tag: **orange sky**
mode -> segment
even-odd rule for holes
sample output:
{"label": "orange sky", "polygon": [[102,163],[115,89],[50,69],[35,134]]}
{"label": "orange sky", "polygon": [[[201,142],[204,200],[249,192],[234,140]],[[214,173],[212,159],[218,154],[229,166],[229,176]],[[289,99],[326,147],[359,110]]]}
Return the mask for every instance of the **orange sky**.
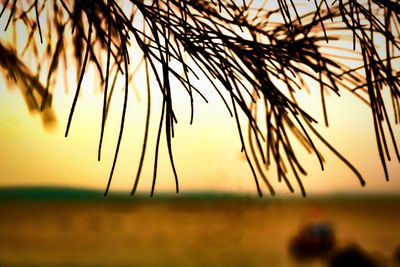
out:
{"label": "orange sky", "polygon": [[[69,138],[63,138],[69,110],[72,100],[72,92],[66,95],[62,90],[58,90],[54,98],[54,105],[58,120],[58,128],[47,132],[42,126],[39,116],[30,116],[18,91],[7,91],[2,80],[0,86],[0,169],[0,185],[62,185],[104,188],[107,181],[115,146],[121,105],[116,103],[122,100],[122,92],[117,94],[111,115],[116,119],[110,120],[107,130],[102,162],[97,162],[97,149],[100,127],[102,98],[100,94],[94,94],[92,89],[88,89],[79,99]],[[249,168],[240,153],[240,145],[234,121],[223,108],[220,101],[213,92],[209,89],[211,103],[207,105],[200,101],[196,101],[195,125],[189,126],[188,106],[186,102],[182,102],[182,106],[187,106],[177,112],[180,122],[177,127],[174,142],[175,157],[182,190],[221,190],[255,192],[253,181]],[[329,116],[332,124],[325,133],[328,139],[356,165],[367,180],[367,188],[361,188],[357,180],[340,161],[325,153],[327,160],[325,173],[320,171],[315,156],[303,155],[310,175],[303,180],[308,192],[347,191],[400,191],[400,167],[395,162],[389,165],[392,182],[385,183],[379,161],[368,108],[352,99],[350,95],[345,95],[340,99],[335,96],[328,97]],[[111,190],[120,190],[129,191],[132,185],[140,152],[140,147],[143,135],[145,100],[138,101],[131,97],[128,109],[127,122],[120,156]],[[164,141],[162,147],[159,174],[156,189],[161,190],[173,190],[174,182],[168,160]],[[150,190],[154,145],[154,141],[150,141],[145,168],[139,190]],[[272,171],[268,176],[281,192],[287,192],[286,188],[279,186]],[[154,140],[156,117],[159,113],[154,111],[153,115],[151,140]],[[319,99],[308,102],[310,108],[319,107]],[[399,138],[398,126],[396,132]]]}
{"label": "orange sky", "polygon": [[[58,119],[58,126],[50,132],[42,127],[39,116],[31,116],[28,111],[18,90],[9,90],[1,75],[0,80],[0,186],[29,185],[73,186],[105,189],[114,153],[119,126],[123,94],[119,89],[115,96],[106,133],[102,161],[97,163],[97,150],[100,132],[102,101],[102,96],[95,87],[92,71],[90,68],[83,85],[83,92],[78,102],[69,136],[64,138],[65,129],[70,107],[73,99],[75,70],[69,72],[70,92],[65,94],[62,81],[57,84],[53,103]],[[206,82],[201,81],[203,90],[211,103],[206,104],[198,97],[195,102],[195,125],[189,126],[189,100],[183,89],[177,88],[175,92],[179,124],[176,128],[176,137],[173,142],[174,154],[182,191],[199,190],[215,190],[256,193],[256,189],[248,166],[240,152],[240,143],[234,119],[229,117],[227,112],[218,96]],[[400,192],[400,164],[396,162],[389,163],[390,183],[385,181],[377,153],[371,115],[369,108],[353,98],[350,94],[344,92],[341,98],[334,95],[328,97],[327,102],[331,127],[323,131],[328,140],[354,164],[366,178],[367,188],[362,188],[354,175],[338,160],[325,150],[326,170],[321,173],[316,157],[304,154],[303,158],[310,175],[303,179],[307,192],[314,194],[329,192]],[[145,87],[139,75],[131,86],[126,125],[119,158],[111,189],[130,192],[137,167],[143,135],[146,102],[144,97]],[[155,144],[154,140],[160,112],[156,109],[152,111],[151,134],[143,173],[138,191],[150,191]],[[160,152],[160,162],[156,191],[169,191],[174,189],[174,179],[167,155],[166,143],[163,139]],[[304,93],[298,98],[321,124],[319,129],[323,129],[320,99],[319,95],[308,95]],[[278,183],[272,170],[268,176],[278,192],[288,192],[284,185]],[[158,90],[154,87],[153,98],[156,103],[160,98]],[[395,133],[400,143],[400,127],[395,125]],[[12,39],[2,33],[2,40],[7,41]],[[299,189],[295,186],[296,193],[300,195]],[[262,190],[267,193],[266,187]]]}

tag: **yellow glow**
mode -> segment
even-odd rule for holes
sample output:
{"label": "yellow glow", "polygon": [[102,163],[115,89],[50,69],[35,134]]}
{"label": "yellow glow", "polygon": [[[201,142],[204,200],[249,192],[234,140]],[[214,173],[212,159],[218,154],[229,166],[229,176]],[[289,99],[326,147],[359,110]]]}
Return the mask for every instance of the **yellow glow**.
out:
{"label": "yellow glow", "polygon": [[[65,95],[63,81],[59,81],[54,92],[53,104],[58,120],[58,127],[49,132],[42,128],[39,116],[30,116],[18,90],[10,90],[1,76],[0,83],[0,186],[23,185],[41,185],[78,186],[102,189],[106,186],[118,136],[123,98],[122,86],[117,86],[107,124],[102,161],[97,162],[97,151],[100,133],[102,105],[103,97],[97,86],[94,69],[90,68],[85,77],[81,95],[76,108],[69,137],[65,140],[64,135],[75,86],[75,69],[70,69],[67,74],[70,91]],[[200,81],[202,88],[210,103],[206,104],[197,96],[195,100],[195,116],[194,125],[189,125],[190,113],[189,98],[182,88],[177,87],[173,93],[176,97],[176,110],[178,121],[173,142],[174,156],[182,191],[201,190],[214,190],[255,193],[255,187],[249,167],[240,152],[240,142],[234,119],[230,117],[218,96],[206,81]],[[318,127],[329,141],[357,167],[366,179],[367,187],[362,189],[355,176],[337,159],[331,153],[322,149],[326,162],[326,170],[321,172],[316,156],[303,154],[309,176],[303,179],[307,193],[321,193],[339,191],[362,192],[369,191],[400,192],[400,170],[398,162],[394,162],[389,165],[390,183],[385,182],[377,151],[370,109],[345,91],[340,98],[332,94],[327,99],[327,103],[331,125],[329,129],[324,129],[319,94],[311,95],[301,92],[298,100],[305,105],[310,114],[318,114],[316,118],[320,123]],[[111,189],[130,192],[136,172],[143,138],[146,104],[144,75],[140,72],[129,92],[130,96],[123,141]],[[144,168],[138,191],[149,191],[151,186],[155,145],[155,140],[160,112],[160,96],[157,86],[153,84],[153,103],[151,129]],[[174,191],[174,178],[169,162],[165,138],[162,138],[156,191]],[[274,170],[267,175],[279,192],[287,192],[285,185],[277,183]],[[10,33],[2,34],[2,40],[12,41]],[[395,126],[396,137],[400,142],[400,126]],[[299,193],[294,181],[295,191]]]}
{"label": "yellow glow", "polygon": [[[0,146],[3,150],[0,154],[1,185],[62,185],[92,187],[101,189],[105,187],[113,156],[119,124],[122,92],[117,92],[106,131],[102,162],[97,162],[97,149],[101,122],[102,94],[93,94],[90,85],[79,99],[69,138],[64,138],[65,127],[73,94],[66,94],[61,90],[55,91],[54,104],[58,118],[58,128],[51,132],[44,131],[38,116],[30,116],[18,92],[7,92],[2,82],[0,93]],[[254,192],[253,179],[246,163],[240,153],[240,145],[234,120],[230,118],[216,95],[209,90],[209,105],[196,100],[195,124],[190,127],[188,116],[189,109],[186,107],[186,113],[178,112],[179,123],[176,129],[176,136],[173,147],[182,190],[220,190]],[[377,154],[370,113],[367,107],[356,101],[347,93],[340,98],[333,96],[328,98],[329,117],[332,124],[329,129],[324,130],[325,136],[358,167],[367,180],[367,189],[361,188],[355,178],[345,166],[327,152],[326,172],[321,172],[316,158],[310,155],[305,155],[310,176],[303,179],[308,192],[353,191],[398,191],[400,187],[400,172],[396,162],[390,165],[391,183],[385,183]],[[129,191],[133,183],[138,162],[143,134],[145,101],[137,102],[130,91],[131,98],[128,108],[127,121],[119,160],[111,189]],[[174,186],[172,171],[169,163],[164,139],[161,146],[158,176],[156,188],[161,191],[172,191]],[[146,191],[150,189],[154,151],[155,126],[159,124],[156,119],[159,113],[156,108],[153,112],[152,133],[148,147],[147,159],[139,189]],[[306,95],[302,101],[310,101],[310,109],[320,109],[318,97]],[[272,170],[268,176],[277,186]],[[181,106],[187,106],[183,95]],[[282,185],[280,191],[287,192]]]}

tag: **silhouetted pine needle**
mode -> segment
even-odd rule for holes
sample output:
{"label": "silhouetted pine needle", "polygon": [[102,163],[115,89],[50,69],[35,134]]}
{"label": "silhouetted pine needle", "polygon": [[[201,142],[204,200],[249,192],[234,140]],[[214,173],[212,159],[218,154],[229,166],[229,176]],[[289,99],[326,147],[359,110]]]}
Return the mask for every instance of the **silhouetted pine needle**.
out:
{"label": "silhouetted pine needle", "polygon": [[[121,119],[121,124],[116,149],[112,166],[109,178],[106,189],[104,195],[106,196],[110,187],[113,175],[117,160],[119,152],[119,150],[122,139],[124,127],[126,111],[127,108],[129,83],[128,64],[128,58],[129,58],[127,49],[126,44],[126,40],[124,40],[124,37],[121,33],[120,38],[122,47],[121,48],[123,54],[124,60],[123,58],[124,63],[125,77],[125,83],[124,96],[123,109]],[[88,44],[90,43],[89,41]]]}
{"label": "silhouetted pine needle", "polygon": [[[146,73],[147,101],[147,113],[142,151],[133,185],[132,194],[136,191],[145,157],[149,132],[151,102],[150,95],[150,79],[154,78],[163,97],[156,142],[151,196],[155,189],[160,143],[163,129],[177,192],[179,187],[173,154],[174,127],[178,120],[174,110],[174,91],[170,83],[177,80],[188,94],[190,103],[190,124],[194,122],[195,98],[199,97],[207,102],[202,89],[195,86],[192,80],[204,77],[215,90],[229,114],[235,118],[243,152],[253,174],[258,194],[262,196],[262,188],[258,178],[260,176],[270,193],[274,194],[273,184],[265,174],[271,165],[275,165],[278,182],[283,181],[291,192],[295,190],[289,177],[293,176],[302,194],[307,194],[301,182],[301,175],[307,175],[293,143],[297,141],[309,152],[315,153],[322,169],[324,160],[314,141],[318,140],[352,170],[364,186],[365,182],[355,167],[326,140],[312,125],[317,121],[303,110],[302,103],[297,101],[295,91],[306,90],[320,94],[324,121],[328,127],[328,108],[325,95],[330,92],[340,95],[341,91],[348,90],[371,107],[379,156],[387,179],[389,175],[386,165],[392,159],[389,152],[391,144],[399,161],[400,155],[382,91],[389,90],[396,124],[400,119],[400,71],[399,67],[400,45],[400,5],[398,1],[386,0],[337,0],[333,1],[321,0],[308,1],[276,0],[276,8],[271,8],[267,5],[256,6],[254,1],[214,0],[191,1],[187,0],[121,1],[109,0],[67,1],[61,0],[48,3],[44,0],[14,1],[4,0],[0,15],[8,14],[5,29],[12,23],[23,22],[29,35],[23,53],[30,51],[38,61],[38,78],[42,66],[48,66],[45,87],[26,70],[17,52],[0,44],[0,64],[9,76],[16,72],[23,82],[20,87],[32,86],[41,95],[42,107],[48,107],[54,78],[61,61],[67,62],[67,47],[72,47],[74,60],[77,67],[77,86],[66,131],[68,135],[87,65],[93,64],[99,75],[99,85],[104,91],[98,155],[100,159],[108,112],[118,76],[124,76],[124,98],[120,129],[114,159],[105,193],[109,190],[117,160],[123,134],[130,80],[139,68],[130,63],[128,48],[135,46],[141,53]],[[335,55],[347,49],[336,45],[336,41],[353,41],[352,56]],[[48,40],[44,40],[39,18],[46,14],[48,21]],[[35,35],[46,48],[44,59],[38,54]],[[342,62],[353,57],[358,59],[359,66],[351,67]],[[379,51],[375,39],[384,38],[385,47]],[[247,132],[239,119],[243,116],[248,120]],[[308,86],[309,79],[318,84],[316,91]],[[54,31],[58,34],[56,44],[50,39]],[[143,25],[137,26],[135,20],[143,20]],[[322,51],[327,46],[334,52]],[[16,66],[8,66],[9,58]],[[104,54],[107,62],[103,67]],[[181,70],[175,68],[177,62]]]}
{"label": "silhouetted pine needle", "polygon": [[137,172],[133,187],[131,191],[131,195],[132,195],[136,192],[141,173],[144,161],[147,145],[147,141],[149,133],[150,118],[151,110],[151,93],[150,82],[149,71],[148,62],[146,59],[145,61],[146,77],[147,97],[147,111],[146,120],[142,150],[140,158]]}
{"label": "silhouetted pine needle", "polygon": [[7,79],[11,84],[15,84],[21,92],[29,111],[33,113],[41,111],[41,118],[45,127],[51,127],[56,124],[56,118],[53,109],[51,108],[52,94],[42,85],[38,79],[24,63],[17,57],[16,52],[13,48],[5,46],[0,41],[0,68]]}
{"label": "silhouetted pine needle", "polygon": [[[107,53],[106,74],[104,87],[103,108],[102,116],[101,129],[99,145],[98,152],[98,161],[102,160],[101,159],[101,151],[104,133],[106,114],[107,97],[109,78],[110,65],[111,49],[111,30],[110,15],[107,19],[108,26],[107,33],[108,37],[107,38]],[[110,8],[110,0],[107,0],[107,6],[109,10]]]}

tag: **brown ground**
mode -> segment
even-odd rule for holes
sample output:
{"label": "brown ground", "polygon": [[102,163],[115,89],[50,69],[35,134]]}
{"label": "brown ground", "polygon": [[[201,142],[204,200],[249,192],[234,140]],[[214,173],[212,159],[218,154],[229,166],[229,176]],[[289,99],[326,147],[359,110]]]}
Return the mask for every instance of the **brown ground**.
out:
{"label": "brown ground", "polygon": [[0,266],[174,266],[267,266],[271,267],[310,266],[325,266],[324,261],[296,262],[288,254],[288,241],[304,224],[321,221],[331,223],[335,231],[340,247],[353,243],[357,243],[370,253],[391,266],[391,259],[396,246],[400,246],[400,200],[338,201],[322,201],[301,200],[285,201],[275,200],[271,203],[267,201],[217,200],[177,201],[149,201],[135,202],[121,201],[97,202],[93,201],[57,202],[0,202]]}

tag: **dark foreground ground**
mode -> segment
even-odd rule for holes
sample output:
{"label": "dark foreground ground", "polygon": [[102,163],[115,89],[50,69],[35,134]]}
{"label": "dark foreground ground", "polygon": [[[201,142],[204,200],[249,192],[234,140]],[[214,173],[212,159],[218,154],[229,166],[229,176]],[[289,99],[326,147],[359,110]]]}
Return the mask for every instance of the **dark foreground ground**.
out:
{"label": "dark foreground ground", "polygon": [[343,197],[337,198],[274,200],[266,199],[262,200],[239,198],[194,198],[139,200],[108,199],[104,200],[66,199],[44,199],[40,200],[24,199],[13,200],[7,199],[0,200],[0,266],[175,266],[266,266],[270,267],[311,266],[326,266],[324,259],[309,261],[297,261],[290,257],[288,250],[288,242],[304,224],[316,222],[325,222],[331,224],[336,234],[339,248],[356,243],[387,266],[394,266],[393,255],[396,247],[400,246],[400,197],[383,197],[358,198]]}

